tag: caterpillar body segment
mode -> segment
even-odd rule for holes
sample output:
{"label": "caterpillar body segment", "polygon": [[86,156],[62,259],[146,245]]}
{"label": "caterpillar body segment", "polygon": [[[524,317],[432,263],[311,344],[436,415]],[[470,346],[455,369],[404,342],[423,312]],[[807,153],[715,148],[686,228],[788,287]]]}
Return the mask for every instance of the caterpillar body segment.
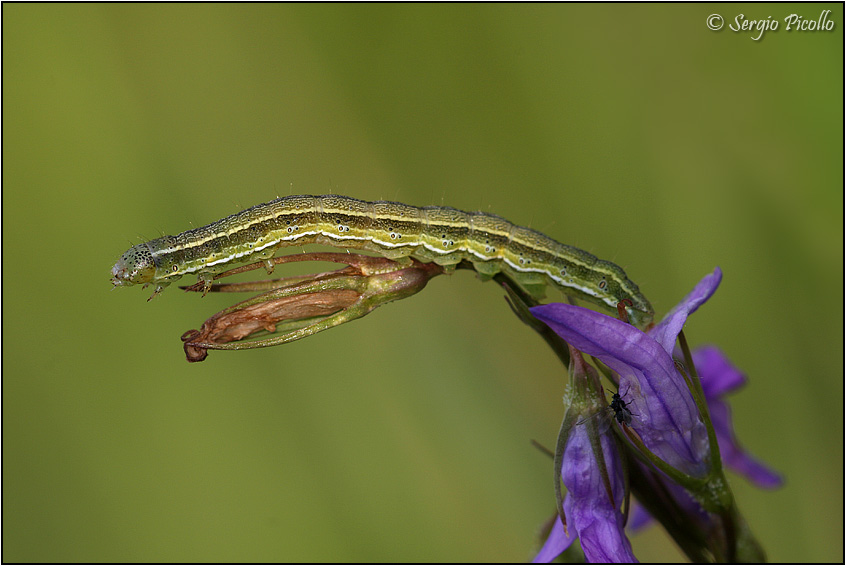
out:
{"label": "caterpillar body segment", "polygon": [[489,278],[502,271],[536,297],[543,298],[543,288],[550,284],[569,295],[598,304],[615,313],[619,302],[628,298],[633,304],[627,309],[632,323],[641,328],[652,322],[653,311],[649,302],[620,267],[577,248],[562,244],[537,231],[515,225],[501,217],[483,212],[466,212],[448,207],[419,207],[388,201],[368,202],[339,195],[303,196],[284,197],[249,208],[207,225],[133,246],[118,261],[112,269],[113,285],[154,284],[157,292],[186,274],[196,274],[209,286],[213,276],[237,263],[267,260],[281,247],[314,243],[349,249],[365,249],[396,260],[409,256],[424,262],[434,262],[449,267],[467,259],[482,278]]}

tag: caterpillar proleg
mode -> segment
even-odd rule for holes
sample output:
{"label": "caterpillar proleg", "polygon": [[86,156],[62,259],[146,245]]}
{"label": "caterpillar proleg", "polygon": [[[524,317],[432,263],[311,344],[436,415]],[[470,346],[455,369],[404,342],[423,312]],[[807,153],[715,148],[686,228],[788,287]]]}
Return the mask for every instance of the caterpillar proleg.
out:
{"label": "caterpillar proleg", "polygon": [[287,196],[249,208],[202,227],[136,245],[123,254],[112,269],[112,283],[116,285],[155,284],[156,293],[185,274],[195,273],[209,286],[212,276],[238,263],[270,259],[280,247],[313,243],[345,248],[365,249],[399,261],[409,256],[418,260],[452,267],[466,259],[484,280],[502,271],[536,298],[543,298],[543,289],[548,283],[569,295],[592,302],[614,313],[622,299],[629,299],[632,304],[627,310],[632,323],[641,328],[652,322],[653,311],[649,302],[620,267],[580,249],[560,243],[535,230],[515,225],[497,215],[481,212],[467,212],[441,206],[419,207],[388,201],[367,202],[339,195]]}

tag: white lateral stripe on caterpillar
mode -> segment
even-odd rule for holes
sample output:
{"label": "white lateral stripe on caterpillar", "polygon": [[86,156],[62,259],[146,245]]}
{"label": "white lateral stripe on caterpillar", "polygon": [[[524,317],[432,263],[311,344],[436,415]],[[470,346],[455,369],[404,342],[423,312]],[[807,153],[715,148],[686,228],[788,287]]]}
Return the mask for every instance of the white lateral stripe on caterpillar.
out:
{"label": "white lateral stripe on caterpillar", "polygon": [[536,231],[515,225],[496,215],[480,212],[465,212],[448,207],[418,207],[386,201],[368,202],[337,195],[309,196],[284,197],[249,208],[208,225],[134,246],[123,255],[112,270],[114,285],[154,283],[159,290],[185,274],[196,273],[204,280],[236,263],[271,258],[278,248],[296,244],[320,243],[338,247],[370,250],[392,259],[410,256],[421,261],[433,261],[449,267],[467,259],[484,278],[503,271],[536,296],[545,281],[569,294],[597,303],[614,312],[620,300],[629,299],[634,305],[628,309],[641,327],[652,321],[652,306],[620,267],[577,248],[562,244]]}

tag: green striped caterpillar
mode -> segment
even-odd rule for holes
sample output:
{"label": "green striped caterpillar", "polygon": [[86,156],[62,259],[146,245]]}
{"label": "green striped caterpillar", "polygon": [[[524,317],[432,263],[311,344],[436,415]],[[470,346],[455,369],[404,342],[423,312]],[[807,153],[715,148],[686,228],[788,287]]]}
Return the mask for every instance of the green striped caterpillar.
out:
{"label": "green striped caterpillar", "polygon": [[633,303],[627,310],[632,323],[641,328],[652,322],[652,306],[620,267],[580,249],[562,244],[532,229],[517,226],[498,216],[482,212],[465,212],[449,207],[419,207],[388,201],[367,202],[338,195],[288,196],[251,207],[205,226],[138,244],[124,253],[112,269],[113,285],[156,284],[155,296],[170,283],[189,273],[196,273],[208,290],[214,274],[226,270],[234,263],[269,260],[280,247],[313,243],[343,248],[365,249],[400,262],[409,257],[450,267],[467,260],[484,280],[502,271],[536,298],[543,298],[544,288],[550,283],[568,295],[595,303],[614,313],[625,298]]}

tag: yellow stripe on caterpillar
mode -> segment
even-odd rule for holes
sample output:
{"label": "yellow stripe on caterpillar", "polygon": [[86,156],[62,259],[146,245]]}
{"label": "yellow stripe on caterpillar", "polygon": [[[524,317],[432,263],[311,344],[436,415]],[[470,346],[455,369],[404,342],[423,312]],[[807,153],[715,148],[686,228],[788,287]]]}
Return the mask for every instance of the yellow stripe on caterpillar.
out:
{"label": "yellow stripe on caterpillar", "polygon": [[580,249],[562,244],[537,231],[515,225],[497,215],[481,212],[466,212],[448,207],[419,207],[388,201],[367,202],[339,195],[284,197],[249,208],[208,225],[136,245],[124,253],[112,269],[113,285],[154,284],[157,292],[185,274],[196,273],[204,280],[236,263],[269,259],[281,247],[313,243],[372,251],[393,260],[408,256],[424,262],[433,261],[446,267],[468,260],[482,277],[488,278],[502,271],[538,298],[542,298],[541,285],[548,283],[569,295],[596,303],[614,313],[622,299],[631,299],[630,317],[636,326],[645,327],[652,319],[653,311],[649,302],[620,267]]}

